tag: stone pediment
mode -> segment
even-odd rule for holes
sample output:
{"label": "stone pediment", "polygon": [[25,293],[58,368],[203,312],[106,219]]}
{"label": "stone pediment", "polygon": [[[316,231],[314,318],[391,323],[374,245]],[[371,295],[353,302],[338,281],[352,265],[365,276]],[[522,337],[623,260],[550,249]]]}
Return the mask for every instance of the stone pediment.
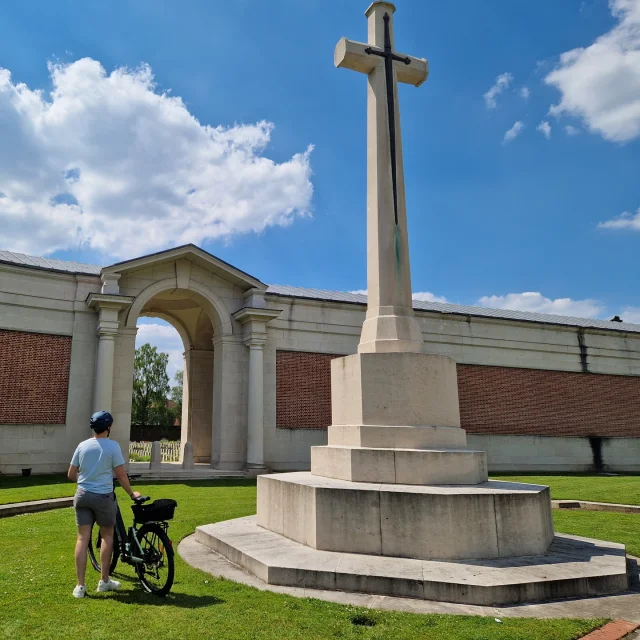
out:
{"label": "stone pediment", "polygon": [[117,263],[103,268],[101,272],[103,276],[111,274],[125,275],[135,271],[152,268],[182,260],[187,260],[201,267],[211,274],[244,290],[255,288],[263,290],[267,290],[267,285],[256,278],[209,253],[193,244],[188,244],[182,246]]}

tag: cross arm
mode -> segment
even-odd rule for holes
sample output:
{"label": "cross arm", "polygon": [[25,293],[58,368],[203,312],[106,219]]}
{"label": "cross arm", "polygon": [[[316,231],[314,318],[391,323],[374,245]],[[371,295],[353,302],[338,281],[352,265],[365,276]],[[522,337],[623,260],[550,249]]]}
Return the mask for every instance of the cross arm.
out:
{"label": "cross arm", "polygon": [[[343,37],[336,46],[334,53],[334,65],[367,74],[371,73],[378,65],[382,64],[383,60],[379,56],[366,54],[365,49],[373,45],[349,40]],[[407,65],[403,62],[393,62],[398,82],[419,86],[426,80],[429,72],[427,60],[399,54],[397,55],[408,58],[411,63]]]}

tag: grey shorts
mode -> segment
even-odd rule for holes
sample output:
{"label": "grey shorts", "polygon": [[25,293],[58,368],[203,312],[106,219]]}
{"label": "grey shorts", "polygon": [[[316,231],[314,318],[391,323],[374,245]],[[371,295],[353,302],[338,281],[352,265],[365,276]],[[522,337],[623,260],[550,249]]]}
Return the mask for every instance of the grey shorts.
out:
{"label": "grey shorts", "polygon": [[76,517],[76,523],[78,526],[87,525],[92,525],[95,521],[100,526],[111,526],[115,525],[116,517],[116,504],[114,492],[107,494],[100,494],[88,491],[78,487],[73,501]]}

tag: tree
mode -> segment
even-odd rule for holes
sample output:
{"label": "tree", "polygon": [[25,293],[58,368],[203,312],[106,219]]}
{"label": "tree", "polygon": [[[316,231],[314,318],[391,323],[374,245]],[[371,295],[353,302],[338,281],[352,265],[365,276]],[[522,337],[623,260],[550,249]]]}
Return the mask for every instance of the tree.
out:
{"label": "tree", "polygon": [[170,423],[171,416],[167,406],[167,397],[169,393],[169,377],[167,373],[168,355],[157,351],[157,347],[153,347],[147,343],[136,349],[134,360],[134,374],[132,408],[132,423],[141,425],[154,424],[166,425]]}
{"label": "tree", "polygon": [[174,402],[174,406],[172,410],[174,418],[177,418],[181,423],[182,413],[183,385],[183,370],[178,370],[175,375],[174,380],[176,384],[171,389],[170,399]]}

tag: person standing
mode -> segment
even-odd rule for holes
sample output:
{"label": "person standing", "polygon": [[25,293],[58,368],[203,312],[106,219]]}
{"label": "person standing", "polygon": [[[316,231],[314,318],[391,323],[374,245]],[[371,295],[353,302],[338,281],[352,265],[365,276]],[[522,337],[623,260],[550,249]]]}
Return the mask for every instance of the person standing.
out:
{"label": "person standing", "polygon": [[98,411],[91,416],[90,425],[94,432],[94,436],[80,443],[73,454],[67,477],[78,485],[73,501],[78,532],[75,550],[75,563],[77,578],[77,584],[73,591],[73,597],[82,598],[86,593],[85,579],[88,547],[93,524],[98,523],[102,540],[100,551],[101,577],[96,588],[99,593],[118,589],[121,584],[108,576],[112,553],[116,515],[116,498],[113,489],[113,475],[114,471],[120,484],[133,500],[141,495],[132,489],[125,470],[125,461],[118,443],[109,439],[113,418],[109,412]]}

